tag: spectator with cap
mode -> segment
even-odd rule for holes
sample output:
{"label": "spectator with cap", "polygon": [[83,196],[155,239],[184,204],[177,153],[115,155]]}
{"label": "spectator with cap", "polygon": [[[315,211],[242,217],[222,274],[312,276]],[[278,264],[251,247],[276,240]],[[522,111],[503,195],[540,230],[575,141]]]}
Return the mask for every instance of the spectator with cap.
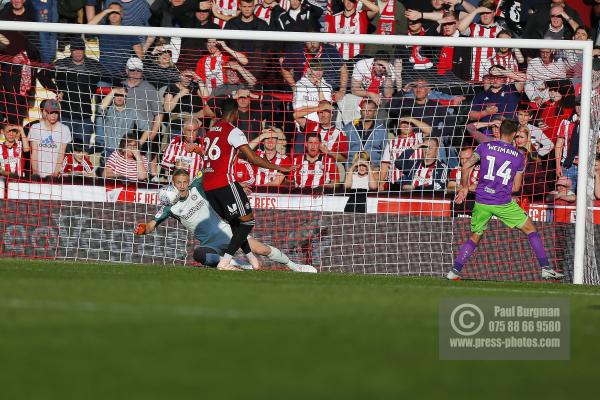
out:
{"label": "spectator with cap", "polygon": [[29,129],[28,138],[30,142],[31,152],[31,165],[32,173],[42,178],[51,177],[57,177],[61,174],[66,147],[72,140],[71,132],[68,127],[60,122],[60,104],[56,99],[43,100],[40,106],[42,113],[42,117],[40,121],[31,125]]}
{"label": "spectator with cap", "polygon": [[[520,94],[523,90],[525,78],[523,74],[508,70],[499,65],[495,65],[490,70],[490,83],[489,88],[483,92],[479,93],[474,97],[471,110],[469,113],[469,119],[477,121],[486,122],[490,121],[491,117],[498,114],[509,119],[513,118],[521,98]],[[509,79],[515,80],[515,83],[508,83]]]}
{"label": "spectator with cap", "polygon": [[[133,52],[139,59],[144,59],[144,50],[138,38],[133,36],[103,34],[98,36],[100,53],[99,62],[103,65],[107,72],[115,77],[119,77],[123,75],[123,71],[126,64]],[[105,9],[90,20],[87,24],[96,25],[103,23],[112,26],[122,26],[123,14],[123,8],[119,1],[114,0],[109,3]]]}
{"label": "spectator with cap", "polygon": [[[55,78],[56,88],[61,106],[61,121],[69,127],[73,137],[73,142],[89,146],[94,132],[92,118],[92,101],[95,95],[98,83],[106,72],[98,61],[85,55],[86,45],[82,37],[74,37],[70,43],[70,56],[57,61],[55,65]],[[99,140],[98,145],[102,145]]]}

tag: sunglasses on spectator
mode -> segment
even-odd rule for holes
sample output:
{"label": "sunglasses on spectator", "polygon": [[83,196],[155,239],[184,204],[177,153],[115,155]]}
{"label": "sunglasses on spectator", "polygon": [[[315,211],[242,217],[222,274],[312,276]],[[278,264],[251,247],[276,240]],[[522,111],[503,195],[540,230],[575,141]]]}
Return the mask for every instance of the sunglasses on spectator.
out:
{"label": "sunglasses on spectator", "polygon": [[6,133],[15,132],[13,133],[18,133],[18,129],[14,128],[12,129],[10,129],[6,131]]}
{"label": "sunglasses on spectator", "polygon": [[117,93],[118,94],[114,94],[114,97],[125,97],[125,94]]}
{"label": "sunglasses on spectator", "polygon": [[128,69],[129,72],[142,72],[142,70],[140,69]]}
{"label": "sunglasses on spectator", "polygon": [[238,98],[236,99],[247,99],[250,97],[245,95],[241,95],[236,97]]}
{"label": "sunglasses on spectator", "polygon": [[211,9],[198,9],[197,12],[200,13],[210,13],[211,11]]}

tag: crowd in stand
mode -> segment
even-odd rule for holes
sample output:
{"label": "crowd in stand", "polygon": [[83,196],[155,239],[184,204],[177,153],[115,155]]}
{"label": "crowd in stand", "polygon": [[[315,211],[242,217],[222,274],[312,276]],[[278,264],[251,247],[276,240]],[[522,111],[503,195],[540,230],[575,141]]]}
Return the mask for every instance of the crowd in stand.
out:
{"label": "crowd in stand", "polygon": [[[203,158],[212,151],[203,147],[203,131],[219,118],[220,103],[231,96],[239,105],[238,127],[246,133],[251,147],[275,164],[298,166],[290,176],[251,166],[240,158],[234,174],[249,188],[277,187],[348,192],[406,192],[412,195],[445,195],[460,186],[460,163],[469,158],[478,143],[498,139],[500,122],[505,119],[518,120],[519,128],[514,145],[528,158],[521,196],[531,201],[575,202],[579,151],[579,127],[582,56],[578,51],[542,49],[391,46],[312,42],[278,43],[276,32],[325,32],[351,34],[575,40],[599,40],[600,0],[587,0],[591,26],[586,26],[581,15],[563,0],[213,0],[84,0],[61,1],[5,0],[0,20],[102,24],[112,26],[152,26],[273,32],[273,42],[109,35],[82,35],[8,31],[0,29],[0,79],[1,175],[51,180],[70,175],[160,183],[166,181],[171,170],[180,166],[195,174],[202,168]],[[595,197],[600,200],[600,143],[595,160]],[[35,102],[41,87],[50,94],[51,99]],[[469,178],[473,190],[480,172],[476,167]]]}

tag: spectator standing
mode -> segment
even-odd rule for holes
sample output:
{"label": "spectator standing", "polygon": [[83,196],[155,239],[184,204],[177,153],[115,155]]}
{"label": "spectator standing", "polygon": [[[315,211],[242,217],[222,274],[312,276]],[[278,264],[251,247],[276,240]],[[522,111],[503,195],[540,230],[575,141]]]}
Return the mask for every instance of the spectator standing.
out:
{"label": "spectator standing", "polygon": [[231,48],[223,41],[218,41],[214,39],[209,39],[206,44],[208,54],[200,58],[196,66],[196,73],[204,82],[208,89],[209,93],[213,92],[215,88],[224,84],[228,83],[228,78],[225,67],[229,61],[236,61],[242,65],[248,64],[248,59],[244,54]]}
{"label": "spectator standing", "polygon": [[42,117],[40,121],[31,125],[29,131],[29,138],[31,149],[31,163],[32,173],[42,178],[59,176],[62,168],[66,147],[72,140],[71,133],[68,127],[60,122],[60,102],[51,99],[42,101],[40,107],[42,110]]}
{"label": "spectator standing", "polygon": [[320,25],[319,21],[323,13],[322,9],[311,3],[306,0],[290,0],[289,6],[288,10],[280,14],[273,25],[273,30],[292,32],[318,32],[320,29]]}
{"label": "spectator standing", "polygon": [[[462,165],[469,160],[473,153],[473,148],[469,147],[462,149],[459,153],[459,159],[460,165],[450,171],[448,183],[447,187],[448,191],[456,191],[460,190],[461,185],[462,171]],[[468,182],[469,184],[469,193],[474,193],[479,179],[480,167],[481,166],[477,165],[471,170]]]}
{"label": "spectator standing", "polygon": [[[182,38],[181,43],[181,51],[178,61],[178,65],[182,70],[195,68],[196,62],[200,57],[200,49],[205,49],[208,39]],[[189,24],[183,27],[198,29],[221,29],[213,20],[212,9],[212,3],[208,0],[202,0],[198,2],[198,7],[194,11],[194,17]]]}
{"label": "spectator standing", "polygon": [[[61,106],[61,119],[70,129],[74,142],[90,146],[92,136],[94,132],[92,118],[92,101],[95,95],[98,84],[106,73],[101,64],[96,60],[85,55],[86,44],[80,37],[76,37],[71,40],[69,57],[58,60],[55,65],[55,81]],[[103,145],[100,141],[97,145]]]}
{"label": "spectator standing", "polygon": [[[114,77],[122,77],[126,64],[133,52],[139,59],[144,59],[144,51],[138,37],[118,35],[106,35],[98,35],[100,54],[99,61],[107,71],[110,74]],[[118,1],[114,1],[109,4],[105,10],[98,14],[87,23],[91,25],[98,25],[106,19],[105,24],[113,26],[123,26],[123,7]]]}
{"label": "spectator standing", "polygon": [[378,172],[372,168],[368,153],[364,152],[360,152],[355,154],[350,167],[347,172],[344,186],[349,197],[343,212],[355,212],[366,213],[367,199],[367,191],[377,190],[378,186]]}
{"label": "spectator standing", "polygon": [[[379,12],[379,7],[374,3],[369,0],[343,0],[344,10],[334,15],[328,15],[325,17],[326,31],[330,33],[349,34],[366,34],[368,29],[369,21],[375,17]],[[361,44],[343,43],[337,43],[336,46],[341,55],[344,60],[349,60],[358,56],[362,51],[365,46]],[[358,11],[357,6],[358,1],[362,4],[362,9]]]}
{"label": "spectator standing", "polygon": [[577,191],[578,165],[579,142],[580,130],[580,117],[581,107],[578,102],[574,112],[570,118],[562,120],[559,126],[555,149],[556,165],[556,173],[558,177],[568,177],[573,183],[573,191]]}
{"label": "spectator standing", "polygon": [[[495,38],[502,29],[495,21],[495,8],[494,0],[481,0],[480,6],[476,8],[459,21],[458,29],[463,35],[476,38]],[[482,64],[494,55],[494,47],[489,47],[485,48],[479,47],[474,47],[471,56],[471,80],[479,83],[484,75],[482,69]],[[477,23],[473,22],[476,16],[480,17],[481,23]]]}

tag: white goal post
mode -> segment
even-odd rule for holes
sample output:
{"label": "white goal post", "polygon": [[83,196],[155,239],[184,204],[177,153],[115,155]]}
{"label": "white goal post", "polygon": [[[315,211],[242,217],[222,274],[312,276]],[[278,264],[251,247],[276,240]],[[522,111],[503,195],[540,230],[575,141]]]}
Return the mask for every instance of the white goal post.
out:
{"label": "white goal post", "polygon": [[590,161],[588,148],[590,143],[591,115],[593,41],[570,41],[517,39],[493,39],[453,37],[357,35],[349,35],[322,33],[303,33],[259,31],[255,32],[228,30],[214,30],[171,28],[114,26],[44,23],[0,21],[0,30],[67,33],[76,34],[100,34],[178,37],[230,40],[282,41],[291,42],[308,41],[392,45],[444,46],[463,47],[502,47],[528,49],[548,48],[566,50],[577,50],[583,52],[583,60],[581,90],[581,125],[579,143],[580,149],[587,149],[579,153],[578,185],[577,192],[573,284],[584,284],[584,273],[586,250],[586,228],[590,221],[585,217],[588,211],[590,193],[588,187]]}

